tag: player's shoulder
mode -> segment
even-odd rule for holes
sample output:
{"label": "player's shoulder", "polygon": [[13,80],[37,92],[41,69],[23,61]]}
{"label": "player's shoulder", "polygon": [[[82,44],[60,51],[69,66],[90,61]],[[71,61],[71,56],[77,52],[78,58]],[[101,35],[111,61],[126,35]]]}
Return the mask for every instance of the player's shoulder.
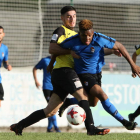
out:
{"label": "player's shoulder", "polygon": [[6,45],[2,43],[2,45],[4,48],[8,48],[7,45]]}
{"label": "player's shoulder", "polygon": [[103,41],[107,40],[113,42],[115,42],[117,40],[113,38],[104,34],[98,32],[94,32],[94,38],[98,41],[99,41],[103,40],[101,41],[105,40]]}
{"label": "player's shoulder", "polygon": [[59,26],[61,27],[56,28],[53,33],[54,34],[64,34],[65,32],[65,28],[64,30],[63,26]]}

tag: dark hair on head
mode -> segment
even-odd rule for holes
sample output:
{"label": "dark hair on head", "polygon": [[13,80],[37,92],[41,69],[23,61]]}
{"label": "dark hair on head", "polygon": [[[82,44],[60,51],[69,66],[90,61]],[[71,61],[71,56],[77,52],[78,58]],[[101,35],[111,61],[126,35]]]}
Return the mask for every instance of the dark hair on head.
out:
{"label": "dark hair on head", "polygon": [[64,15],[66,12],[74,10],[76,13],[76,9],[72,6],[64,6],[61,10],[61,15]]}
{"label": "dark hair on head", "polygon": [[1,25],[0,28],[1,30],[2,28],[4,32],[4,29]]}
{"label": "dark hair on head", "polygon": [[84,19],[80,21],[79,24],[79,31],[82,30],[86,30],[93,29],[93,25],[92,21],[91,21],[87,19]]}

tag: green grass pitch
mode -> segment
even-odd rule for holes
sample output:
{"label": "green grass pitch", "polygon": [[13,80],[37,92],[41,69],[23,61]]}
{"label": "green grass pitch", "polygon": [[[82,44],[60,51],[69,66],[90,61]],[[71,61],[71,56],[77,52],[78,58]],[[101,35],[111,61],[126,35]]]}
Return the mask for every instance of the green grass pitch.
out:
{"label": "green grass pitch", "polygon": [[0,140],[140,140],[140,133],[110,133],[106,135],[102,136],[97,135],[95,136],[88,136],[84,133],[29,133],[23,132],[23,135],[21,136],[17,136],[12,132],[9,133],[5,132],[1,132],[0,135]]}

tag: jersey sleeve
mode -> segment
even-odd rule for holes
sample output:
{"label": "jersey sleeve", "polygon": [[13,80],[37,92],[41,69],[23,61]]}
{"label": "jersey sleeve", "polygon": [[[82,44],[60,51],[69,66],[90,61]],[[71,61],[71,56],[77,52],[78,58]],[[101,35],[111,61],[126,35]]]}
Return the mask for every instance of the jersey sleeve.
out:
{"label": "jersey sleeve", "polygon": [[99,33],[99,41],[98,41],[101,47],[103,47],[107,48],[112,49],[114,46],[116,39],[110,37]]}
{"label": "jersey sleeve", "polygon": [[43,59],[41,59],[35,66],[36,69],[41,69],[39,70],[43,69]]}
{"label": "jersey sleeve", "polygon": [[136,54],[139,55],[140,55],[140,48],[136,50]]}
{"label": "jersey sleeve", "polygon": [[53,33],[50,43],[56,43],[60,44],[59,41],[60,37],[64,35],[65,35],[65,31],[63,27],[58,27]]}

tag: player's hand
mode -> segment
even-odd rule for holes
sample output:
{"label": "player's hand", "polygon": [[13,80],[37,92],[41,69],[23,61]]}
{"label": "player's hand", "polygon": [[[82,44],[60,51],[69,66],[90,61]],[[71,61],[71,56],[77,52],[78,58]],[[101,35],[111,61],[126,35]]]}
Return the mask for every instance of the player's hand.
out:
{"label": "player's hand", "polygon": [[118,50],[113,50],[113,53],[119,57],[122,57],[122,55],[120,51]]}
{"label": "player's hand", "polygon": [[134,78],[138,75],[140,79],[140,67],[136,65],[132,67],[132,77]]}
{"label": "player's hand", "polygon": [[47,72],[49,73],[50,72],[51,73],[53,69],[53,65],[50,65],[50,63],[47,67]]}
{"label": "player's hand", "polygon": [[9,71],[13,70],[12,69],[12,66],[11,65],[7,65],[8,72]]}
{"label": "player's hand", "polygon": [[37,81],[36,80],[35,84],[38,89],[41,89],[41,84]]}
{"label": "player's hand", "polygon": [[75,52],[71,50],[71,54],[73,58],[80,59],[81,57],[75,53]]}
{"label": "player's hand", "polygon": [[132,73],[132,77],[135,78],[136,76],[136,74]]}

